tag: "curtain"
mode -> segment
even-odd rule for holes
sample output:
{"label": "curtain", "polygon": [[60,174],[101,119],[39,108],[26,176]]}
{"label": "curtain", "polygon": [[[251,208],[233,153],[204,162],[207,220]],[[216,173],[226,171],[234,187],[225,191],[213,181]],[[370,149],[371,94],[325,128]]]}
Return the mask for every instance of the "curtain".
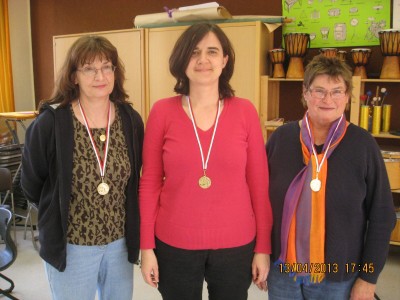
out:
{"label": "curtain", "polygon": [[[13,88],[12,72],[10,43],[9,30],[8,4],[8,0],[0,0],[0,69],[0,112],[6,112],[15,111]],[[9,137],[9,133],[4,121],[5,120],[0,119],[0,145],[6,142]]]}

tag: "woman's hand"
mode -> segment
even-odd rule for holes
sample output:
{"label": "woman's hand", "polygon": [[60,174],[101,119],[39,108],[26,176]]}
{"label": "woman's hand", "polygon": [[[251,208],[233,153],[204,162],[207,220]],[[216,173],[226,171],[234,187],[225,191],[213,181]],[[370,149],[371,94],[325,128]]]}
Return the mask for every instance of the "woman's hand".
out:
{"label": "woman's hand", "polygon": [[371,283],[367,282],[360,278],[357,278],[352,288],[350,298],[352,300],[373,300],[376,287],[376,285]]}
{"label": "woman's hand", "polygon": [[146,250],[141,250],[141,270],[142,276],[145,282],[151,286],[157,288],[159,280],[159,276],[157,259],[156,257],[153,249],[144,249]]}
{"label": "woman's hand", "polygon": [[252,267],[252,275],[253,283],[256,284],[259,289],[265,291],[268,289],[266,281],[270,268],[270,256],[267,254],[259,253],[255,253],[253,258]]}

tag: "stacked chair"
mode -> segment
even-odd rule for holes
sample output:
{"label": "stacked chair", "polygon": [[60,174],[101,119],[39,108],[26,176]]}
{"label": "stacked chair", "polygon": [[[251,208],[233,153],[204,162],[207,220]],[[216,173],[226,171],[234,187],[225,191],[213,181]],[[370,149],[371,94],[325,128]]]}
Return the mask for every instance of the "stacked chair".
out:
{"label": "stacked chair", "polygon": [[[0,235],[1,239],[5,246],[1,248],[0,253],[0,272],[5,270],[13,264],[16,259],[17,255],[17,249],[15,244],[10,234],[11,226],[11,221],[13,217],[13,213],[8,209],[4,207],[0,207]],[[1,273],[0,274],[0,278],[6,281],[10,284],[10,287],[6,289],[0,289],[0,295],[3,295],[10,299],[14,299],[18,300],[19,299],[10,294],[14,288],[14,282],[9,278]]]}

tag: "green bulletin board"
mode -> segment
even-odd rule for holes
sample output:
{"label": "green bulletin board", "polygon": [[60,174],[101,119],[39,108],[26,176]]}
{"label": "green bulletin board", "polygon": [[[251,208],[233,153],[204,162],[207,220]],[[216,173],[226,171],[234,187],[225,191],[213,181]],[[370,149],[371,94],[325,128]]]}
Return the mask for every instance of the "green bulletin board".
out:
{"label": "green bulletin board", "polygon": [[310,48],[361,46],[366,46],[379,45],[379,40],[378,31],[390,28],[390,0],[286,0],[282,0],[282,7],[283,13],[282,15],[293,20],[293,22],[284,24],[283,29],[283,34],[293,32],[310,33]]}

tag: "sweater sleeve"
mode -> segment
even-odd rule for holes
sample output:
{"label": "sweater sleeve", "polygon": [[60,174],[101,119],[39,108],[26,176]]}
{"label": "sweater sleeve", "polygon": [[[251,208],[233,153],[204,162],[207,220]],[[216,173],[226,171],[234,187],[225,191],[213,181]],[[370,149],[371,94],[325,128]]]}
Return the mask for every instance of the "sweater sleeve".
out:
{"label": "sweater sleeve", "polygon": [[165,115],[159,103],[155,103],[151,111],[146,125],[143,149],[143,163],[142,176],[140,181],[139,194],[139,203],[141,220],[140,229],[140,245],[141,249],[150,249],[155,248],[155,223],[159,208],[159,199],[163,182],[164,173],[162,157],[164,138],[164,129],[162,125]]}
{"label": "sweater sleeve", "polygon": [[367,187],[366,204],[368,225],[365,237],[365,241],[360,270],[360,277],[366,281],[372,283],[376,283],[379,275],[384,266],[389,248],[390,235],[395,225],[396,219],[393,201],[386,169],[378,146],[373,139],[370,146],[367,179]]}
{"label": "sweater sleeve", "polygon": [[28,200],[37,204],[39,203],[40,198],[43,186],[49,178],[49,164],[51,160],[51,156],[55,155],[54,146],[54,121],[51,113],[45,111],[37,117],[37,119],[33,121],[26,131],[24,148],[22,158],[21,186],[25,196]]}
{"label": "sweater sleeve", "polygon": [[264,143],[258,116],[255,108],[251,105],[246,117],[246,121],[248,125],[248,140],[247,159],[246,176],[248,184],[254,213],[256,221],[256,241],[255,252],[271,254],[271,233],[273,221],[271,206],[268,192],[269,182],[269,174],[268,170],[267,157],[265,152]]}

